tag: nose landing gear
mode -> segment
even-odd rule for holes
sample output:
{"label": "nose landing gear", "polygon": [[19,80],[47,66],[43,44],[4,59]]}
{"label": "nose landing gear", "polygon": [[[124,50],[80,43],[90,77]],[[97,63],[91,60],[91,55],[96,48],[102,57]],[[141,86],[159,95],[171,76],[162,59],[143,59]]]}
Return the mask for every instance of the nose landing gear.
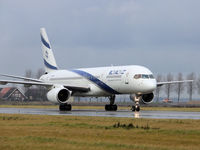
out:
{"label": "nose landing gear", "polygon": [[131,109],[133,111],[140,111],[140,106],[138,105],[133,105]]}
{"label": "nose landing gear", "polygon": [[135,104],[136,105],[133,105],[131,109],[133,111],[135,111],[139,112],[140,110],[140,106],[139,102],[141,98],[141,96],[139,95],[135,95],[133,99],[132,96],[130,97],[132,101],[133,100]]}
{"label": "nose landing gear", "polygon": [[109,97],[110,103],[110,104],[105,105],[105,110],[108,111],[117,111],[117,106],[118,105],[114,104],[115,100],[115,95],[113,95]]}

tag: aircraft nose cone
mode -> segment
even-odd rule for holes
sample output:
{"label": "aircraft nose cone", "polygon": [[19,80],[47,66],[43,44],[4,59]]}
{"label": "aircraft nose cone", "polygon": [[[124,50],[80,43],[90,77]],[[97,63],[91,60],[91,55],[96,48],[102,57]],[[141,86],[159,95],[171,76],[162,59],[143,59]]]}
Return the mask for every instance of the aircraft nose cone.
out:
{"label": "aircraft nose cone", "polygon": [[156,89],[157,85],[156,81],[154,81],[156,80],[152,81],[151,85],[149,87],[150,90],[154,91]]}
{"label": "aircraft nose cone", "polygon": [[157,85],[156,80],[152,80],[145,82],[144,86],[145,92],[152,92],[156,89]]}

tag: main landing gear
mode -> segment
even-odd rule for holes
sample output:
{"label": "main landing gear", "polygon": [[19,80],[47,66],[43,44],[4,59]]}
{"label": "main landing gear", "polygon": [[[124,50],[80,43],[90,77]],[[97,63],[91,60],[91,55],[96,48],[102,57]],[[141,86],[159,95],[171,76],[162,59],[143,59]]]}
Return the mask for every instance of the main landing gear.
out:
{"label": "main landing gear", "polygon": [[114,104],[115,100],[115,95],[113,95],[109,97],[110,103],[111,104],[106,104],[105,106],[105,110],[108,111],[117,111],[117,106],[118,105]]}
{"label": "main landing gear", "polygon": [[141,98],[141,96],[139,95],[135,95],[133,98],[131,95],[131,99],[134,101],[135,105],[133,105],[131,109],[132,111],[136,111],[139,112],[140,110],[140,106],[139,102]]}
{"label": "main landing gear", "polygon": [[62,111],[71,111],[72,107],[71,104],[60,104],[59,106],[59,110]]}

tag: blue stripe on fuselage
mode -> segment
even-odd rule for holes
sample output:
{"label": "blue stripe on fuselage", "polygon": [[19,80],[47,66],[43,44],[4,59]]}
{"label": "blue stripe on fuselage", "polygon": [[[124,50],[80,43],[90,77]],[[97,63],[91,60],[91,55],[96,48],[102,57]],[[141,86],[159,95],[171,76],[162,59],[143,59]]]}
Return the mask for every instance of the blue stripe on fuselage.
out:
{"label": "blue stripe on fuselage", "polygon": [[41,34],[41,40],[44,45],[48,48],[50,49],[50,46],[48,42],[47,43]]}
{"label": "blue stripe on fuselage", "polygon": [[50,64],[44,59],[44,63],[46,67],[51,69],[55,70],[59,69],[57,67],[53,66]]}
{"label": "blue stripe on fuselage", "polygon": [[91,74],[81,70],[69,70],[80,75],[86,78],[91,81],[97,85],[102,89],[107,92],[113,94],[120,94],[120,93],[116,91],[103,82],[92,75]]}

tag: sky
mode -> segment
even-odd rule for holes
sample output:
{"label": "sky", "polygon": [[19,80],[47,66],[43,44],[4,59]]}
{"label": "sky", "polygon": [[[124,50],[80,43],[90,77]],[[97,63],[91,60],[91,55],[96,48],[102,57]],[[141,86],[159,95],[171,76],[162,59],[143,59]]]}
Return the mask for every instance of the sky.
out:
{"label": "sky", "polygon": [[57,1],[53,0],[0,0],[0,73],[19,75],[24,75],[27,68],[35,71],[43,67],[43,63],[39,30],[41,27],[45,27],[59,68],[68,69],[86,67],[94,67],[116,65],[142,65],[147,67],[155,74],[177,73],[182,72],[184,75],[192,72],[199,74],[200,68],[200,0],[105,0],[61,0]]}

